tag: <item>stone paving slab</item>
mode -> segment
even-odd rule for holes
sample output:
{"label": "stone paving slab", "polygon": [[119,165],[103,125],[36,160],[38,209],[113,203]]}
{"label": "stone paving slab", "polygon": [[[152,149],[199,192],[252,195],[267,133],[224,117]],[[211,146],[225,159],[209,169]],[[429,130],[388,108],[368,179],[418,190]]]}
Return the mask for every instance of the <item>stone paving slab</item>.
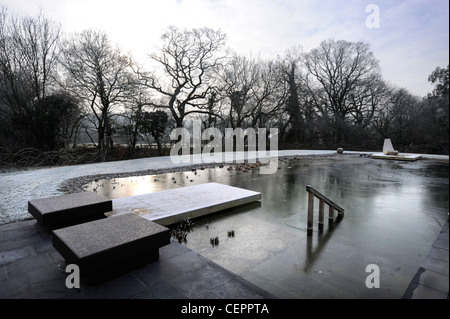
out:
{"label": "stone paving slab", "polygon": [[81,279],[91,278],[96,281],[108,273],[113,274],[120,272],[130,266],[159,259],[159,248],[170,243],[170,236],[169,229],[160,225],[142,218],[132,213],[127,213],[105,219],[93,221],[56,230],[52,234],[52,241],[55,248],[65,259],[67,263],[78,265],[81,272]]}
{"label": "stone paving slab", "polygon": [[202,216],[226,209],[260,200],[261,198],[261,193],[227,185],[218,183],[211,182],[202,184],[167,190],[146,194],[115,199],[113,201],[113,212],[108,215],[112,216],[132,212],[137,214],[144,218],[162,225],[167,225],[174,224],[188,218],[194,218]]}
{"label": "stone paving slab", "polygon": [[52,196],[47,198],[33,199],[28,201],[28,211],[37,221],[44,231],[50,232],[55,229],[62,228],[107,217],[103,214],[112,210],[112,201],[102,196],[92,192],[83,192],[56,196]]}
{"label": "stone paving slab", "polygon": [[416,274],[412,280],[402,299],[449,299],[449,225],[447,221],[432,246],[429,252],[421,264]]}
{"label": "stone paving slab", "polygon": [[408,154],[406,153],[394,155],[387,155],[383,153],[374,153],[376,154],[372,154],[371,157],[373,159],[386,159],[391,160],[410,161],[415,161],[421,159],[421,155],[417,154]]}

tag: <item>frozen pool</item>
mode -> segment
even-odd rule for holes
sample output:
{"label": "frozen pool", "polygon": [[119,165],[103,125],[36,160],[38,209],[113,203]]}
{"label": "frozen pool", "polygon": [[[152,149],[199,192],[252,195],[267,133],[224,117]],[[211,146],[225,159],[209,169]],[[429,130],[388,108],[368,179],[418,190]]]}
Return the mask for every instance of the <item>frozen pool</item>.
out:
{"label": "frozen pool", "polygon": [[[292,159],[280,161],[278,173],[270,175],[260,175],[257,169],[246,172],[239,170],[229,170],[225,167],[158,175],[134,177],[96,182],[87,186],[85,190],[94,190],[110,198],[117,198],[213,181],[261,192],[262,196],[260,203],[247,205],[195,220],[194,228],[187,236],[188,247],[273,294],[281,298],[401,298],[447,217],[449,183],[448,164],[432,161],[403,162],[362,158],[355,156],[340,156],[332,158]],[[305,188],[309,183],[345,209],[345,218],[330,228],[326,221],[323,233],[319,233],[315,224],[313,236],[306,236],[307,194]],[[376,264],[380,270],[380,288],[367,289],[365,283],[368,274],[365,270],[368,264]],[[219,245],[211,245],[210,238],[219,237]],[[234,231],[234,236],[229,236],[229,231]]]}

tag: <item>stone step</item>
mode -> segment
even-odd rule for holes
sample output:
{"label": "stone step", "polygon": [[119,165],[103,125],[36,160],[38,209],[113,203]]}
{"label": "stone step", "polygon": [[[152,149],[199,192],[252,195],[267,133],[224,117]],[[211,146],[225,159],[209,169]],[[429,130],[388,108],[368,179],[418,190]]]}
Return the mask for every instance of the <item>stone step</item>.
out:
{"label": "stone step", "polygon": [[146,264],[159,258],[159,248],[170,243],[170,233],[168,228],[157,224],[132,213],[129,213],[59,229],[52,231],[52,243],[55,248],[64,258],[68,264],[75,264],[80,268],[80,280],[94,284],[129,271],[134,268]]}
{"label": "stone step", "polygon": [[28,211],[37,221],[40,226],[45,232],[49,233],[53,230],[99,219],[106,218],[104,213],[112,211],[112,201],[102,196],[92,192],[77,193],[55,196],[39,199],[35,199],[28,201]]}

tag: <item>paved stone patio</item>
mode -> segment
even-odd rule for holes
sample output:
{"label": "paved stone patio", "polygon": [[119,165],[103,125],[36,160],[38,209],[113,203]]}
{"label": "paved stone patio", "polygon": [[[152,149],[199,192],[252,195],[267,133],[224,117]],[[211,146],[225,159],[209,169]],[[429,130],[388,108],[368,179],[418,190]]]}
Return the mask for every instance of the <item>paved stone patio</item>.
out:
{"label": "paved stone patio", "polygon": [[[65,271],[66,264],[62,256],[53,248],[50,235],[43,233],[35,220],[29,220],[0,225],[0,299],[171,299],[277,299],[274,296],[173,240],[169,245],[160,248],[160,259],[145,266],[105,283],[95,286],[90,286],[82,283],[80,288],[67,289],[65,282],[68,275]],[[443,228],[404,295],[403,299],[448,299],[449,277],[449,236],[448,221]]]}
{"label": "paved stone patio", "polygon": [[35,219],[7,224],[0,226],[0,299],[132,299],[137,298],[170,299],[271,299],[275,297],[180,244],[172,239],[170,244],[161,248],[159,260],[105,283],[95,286],[90,286],[82,283],[79,289],[68,289],[64,283],[69,274],[65,272],[66,264],[62,256],[53,248],[50,235],[42,232]]}
{"label": "paved stone patio", "polygon": [[428,254],[421,264],[416,274],[410,284],[403,297],[403,299],[448,299],[449,295],[449,225],[447,221],[432,246]]}

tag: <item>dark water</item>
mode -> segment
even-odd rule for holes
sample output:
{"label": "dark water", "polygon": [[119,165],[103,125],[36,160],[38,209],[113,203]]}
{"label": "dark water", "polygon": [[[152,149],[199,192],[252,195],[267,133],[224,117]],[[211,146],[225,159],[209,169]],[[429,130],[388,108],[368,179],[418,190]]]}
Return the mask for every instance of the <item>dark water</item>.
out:
{"label": "dark water", "polygon": [[[430,161],[403,162],[344,156],[338,157],[279,161],[278,173],[270,175],[260,175],[257,169],[248,172],[229,170],[225,167],[160,175],[103,181],[91,184],[86,189],[95,191],[110,198],[117,198],[213,181],[261,192],[263,197],[260,202],[229,210],[196,220],[193,231],[188,234],[186,243],[188,247],[243,277],[280,298],[401,298],[408,285],[441,229],[449,211],[449,164]],[[313,236],[307,237],[306,232],[307,198],[306,185],[311,185],[346,210],[344,218],[330,226],[326,219],[324,232],[319,233],[317,229],[317,201]],[[368,264],[376,264],[380,270],[380,288],[367,289],[365,281],[368,274],[365,270]],[[212,246],[209,239],[219,237],[219,245]],[[235,237],[227,236],[233,229]]]}

